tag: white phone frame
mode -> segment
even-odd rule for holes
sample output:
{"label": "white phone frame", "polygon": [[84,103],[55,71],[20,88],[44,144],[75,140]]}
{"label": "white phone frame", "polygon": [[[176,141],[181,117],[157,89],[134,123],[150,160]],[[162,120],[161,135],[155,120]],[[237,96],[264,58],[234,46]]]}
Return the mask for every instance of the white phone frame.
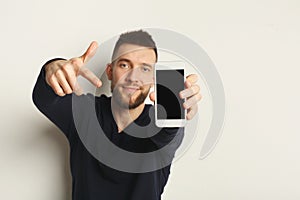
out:
{"label": "white phone frame", "polygon": [[[185,79],[186,81],[185,75],[185,71],[186,71],[185,67],[185,63],[182,61],[160,61],[155,64],[155,70],[154,74],[155,80],[154,88],[155,94],[155,98],[156,100],[158,99],[157,96],[156,71],[159,70],[178,70],[182,69],[184,72],[183,77],[184,75],[184,82],[182,83],[184,86]],[[155,100],[155,105],[154,103],[155,109],[155,123],[157,127],[181,127],[185,126],[186,122],[186,109],[184,109],[184,119],[158,119],[157,116],[157,104]]]}

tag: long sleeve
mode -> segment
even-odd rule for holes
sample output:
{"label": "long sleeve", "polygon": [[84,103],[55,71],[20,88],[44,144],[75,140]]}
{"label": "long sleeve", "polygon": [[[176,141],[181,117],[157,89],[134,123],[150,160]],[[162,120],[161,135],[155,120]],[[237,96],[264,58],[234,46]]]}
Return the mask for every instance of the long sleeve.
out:
{"label": "long sleeve", "polygon": [[45,77],[45,65],[54,60],[50,60],[43,66],[38,77],[37,81],[33,90],[32,98],[34,103],[39,110],[51,121],[63,131],[65,135],[69,138],[70,129],[74,127],[72,112],[72,94],[66,95],[62,97],[57,95],[52,89],[46,82]]}

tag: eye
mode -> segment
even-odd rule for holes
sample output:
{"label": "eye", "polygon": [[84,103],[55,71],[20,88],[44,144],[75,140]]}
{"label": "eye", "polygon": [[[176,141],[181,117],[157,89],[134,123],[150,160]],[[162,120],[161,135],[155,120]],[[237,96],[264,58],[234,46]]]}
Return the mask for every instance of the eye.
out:
{"label": "eye", "polygon": [[122,68],[127,69],[129,68],[129,65],[126,63],[121,63],[118,65]]}
{"label": "eye", "polygon": [[151,70],[152,69],[148,66],[142,66],[141,68],[142,72],[150,72]]}

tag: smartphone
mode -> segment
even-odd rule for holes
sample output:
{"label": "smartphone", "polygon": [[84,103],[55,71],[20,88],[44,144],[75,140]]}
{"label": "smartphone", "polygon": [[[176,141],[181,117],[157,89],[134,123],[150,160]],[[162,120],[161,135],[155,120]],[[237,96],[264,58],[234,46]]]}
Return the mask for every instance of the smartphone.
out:
{"label": "smartphone", "polygon": [[184,62],[178,61],[173,61],[171,62],[162,62],[156,63],[155,68],[155,120],[156,126],[161,127],[181,127],[185,125],[186,121],[186,112],[183,107],[184,99],[179,98],[179,92],[185,89],[184,86],[185,79],[185,75]]}

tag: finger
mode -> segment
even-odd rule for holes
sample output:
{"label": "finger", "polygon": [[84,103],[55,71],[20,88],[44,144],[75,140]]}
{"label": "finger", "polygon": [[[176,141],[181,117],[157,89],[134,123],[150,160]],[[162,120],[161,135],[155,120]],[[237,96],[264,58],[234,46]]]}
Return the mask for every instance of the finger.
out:
{"label": "finger", "polygon": [[88,48],[85,53],[81,56],[79,57],[82,59],[83,63],[85,63],[89,61],[95,54],[98,47],[98,43],[95,41],[93,41]]}
{"label": "finger", "polygon": [[55,93],[60,96],[64,96],[65,94],[59,84],[55,76],[51,76],[53,77],[49,78],[49,84]]}
{"label": "finger", "polygon": [[155,92],[151,92],[149,95],[150,100],[153,102],[155,102]]}
{"label": "finger", "polygon": [[187,120],[191,120],[196,114],[198,111],[198,105],[197,104],[193,106],[189,109],[188,108],[187,117],[186,115]]}
{"label": "finger", "polygon": [[184,82],[185,88],[190,88],[192,85],[190,81],[188,80],[187,80]]}
{"label": "finger", "polygon": [[195,74],[191,74],[187,76],[186,79],[186,80],[192,84],[192,85],[196,83],[198,80],[198,76]]}
{"label": "finger", "polygon": [[94,85],[97,87],[101,87],[102,83],[100,79],[91,71],[87,68],[84,67],[80,69],[80,75],[87,79],[89,81]]}
{"label": "finger", "polygon": [[195,86],[198,80],[198,76],[196,74],[192,74],[188,76],[187,77],[187,78],[184,84],[185,84],[185,88],[189,88],[193,86],[194,84]]}
{"label": "finger", "polygon": [[183,103],[183,107],[186,109],[188,109],[197,104],[201,99],[202,98],[200,94],[196,94],[198,95],[195,95],[189,98]]}
{"label": "finger", "polygon": [[186,89],[181,91],[179,94],[180,98],[182,98],[182,99],[190,97],[199,93],[200,89],[201,88],[197,85],[192,85],[192,86]]}
{"label": "finger", "polygon": [[75,85],[77,81],[76,73],[75,72],[72,68],[74,67],[74,65],[68,64],[67,64],[63,67],[62,68],[62,69],[67,80],[67,81],[69,84],[72,90],[76,89],[75,88]]}
{"label": "finger", "polygon": [[68,94],[72,93],[72,90],[67,80],[66,81],[65,73],[64,75],[63,71],[60,70],[55,73],[55,74],[58,82],[62,89],[63,89],[64,93]]}
{"label": "finger", "polygon": [[74,93],[79,96],[83,94],[83,90],[77,81],[75,84]]}
{"label": "finger", "polygon": [[80,68],[83,67],[84,64],[81,58],[73,58],[71,59],[70,59],[68,63],[66,63],[63,67],[63,69],[67,72],[72,70],[76,72],[77,74],[78,75]]}

